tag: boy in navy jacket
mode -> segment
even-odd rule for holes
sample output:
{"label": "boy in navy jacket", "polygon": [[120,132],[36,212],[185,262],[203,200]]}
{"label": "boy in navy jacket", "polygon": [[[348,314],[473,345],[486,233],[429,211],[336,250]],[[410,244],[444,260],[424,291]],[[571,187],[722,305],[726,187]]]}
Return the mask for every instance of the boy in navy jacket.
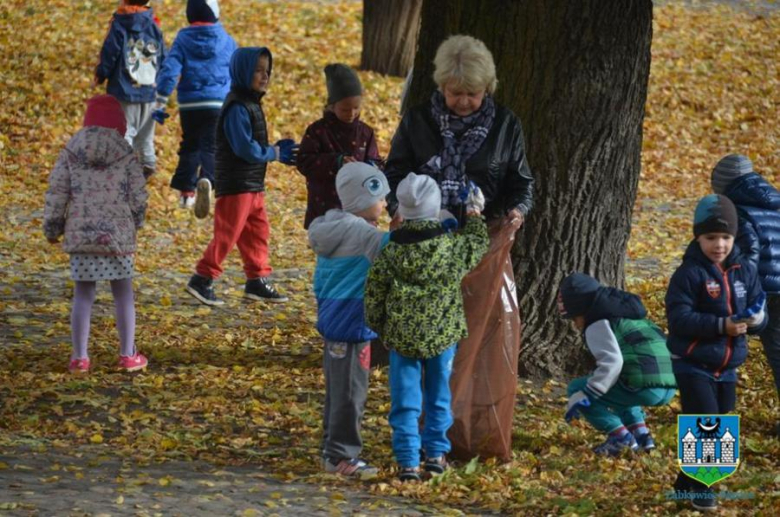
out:
{"label": "boy in navy jacket", "polygon": [[[169,185],[180,192],[179,205],[182,209],[194,207],[195,217],[205,218],[209,213],[211,191],[214,180],[214,166],[216,126],[222,104],[230,89],[229,65],[231,56],[237,47],[236,43],[219,22],[219,6],[217,0],[188,0],[186,12],[190,26],[179,31],[160,72],[157,83],[157,105],[153,115],[156,121],[162,124],[169,115],[164,111],[167,101],[177,83],[178,101],[182,132],[182,138],[179,150],[179,163]],[[196,188],[198,193],[197,200],[195,196]]]}
{"label": "boy in navy jacket", "polygon": [[[739,228],[736,241],[746,259],[757,268],[763,290],[767,293],[767,325],[760,335],[766,357],[772,370],[778,395],[780,394],[780,192],[759,174],[755,172],[751,161],[743,155],[731,154],[721,159],[713,170],[711,179],[714,192],[725,195],[736,205],[739,221]],[[780,437],[780,422],[775,429],[776,436]]]}
{"label": "boy in navy jacket", "polygon": [[272,269],[269,262],[269,244],[270,228],[264,198],[266,169],[269,162],[277,160],[287,165],[294,165],[297,146],[292,139],[279,140],[273,145],[269,145],[266,122],[261,102],[270,82],[273,65],[272,53],[265,47],[238,48],[233,54],[230,65],[231,90],[226,98],[217,123],[215,166],[215,194],[214,235],[186,288],[189,293],[202,303],[209,305],[223,304],[215,294],[211,283],[223,273],[222,263],[232,248],[238,245],[247,279],[244,296],[249,299],[284,303],[288,299],[276,291],[268,279]]}
{"label": "boy in navy jacket", "polygon": [[[673,366],[684,414],[725,414],[734,410],[736,401],[737,368],[745,361],[747,354],[747,333],[758,334],[766,325],[765,298],[755,266],[744,259],[734,241],[738,225],[738,217],[733,203],[725,196],[713,194],[703,197],[697,205],[694,217],[694,240],[689,245],[681,265],[672,276],[665,300],[669,333],[667,345],[672,355]],[[697,497],[689,497],[697,509],[708,509],[718,504],[706,486],[680,473],[674,488],[679,491],[695,493]]]}
{"label": "boy in navy jacket", "polygon": [[151,116],[154,107],[157,73],[165,58],[165,47],[162,33],[155,20],[152,9],[148,6],[149,0],[124,0],[112,19],[109,31],[101,49],[100,60],[95,70],[94,84],[98,85],[108,81],[106,92],[119,100],[126,117],[127,128],[124,136],[138,154],[147,178],[155,172],[156,162],[154,146],[154,122]]}

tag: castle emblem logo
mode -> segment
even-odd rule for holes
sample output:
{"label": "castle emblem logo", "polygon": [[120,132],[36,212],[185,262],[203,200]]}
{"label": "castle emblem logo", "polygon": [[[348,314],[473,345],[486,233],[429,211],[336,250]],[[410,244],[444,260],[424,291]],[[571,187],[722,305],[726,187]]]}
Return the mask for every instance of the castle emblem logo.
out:
{"label": "castle emblem logo", "polygon": [[709,487],[715,483],[731,475],[737,470],[739,463],[739,415],[678,415],[678,463],[683,473]]}

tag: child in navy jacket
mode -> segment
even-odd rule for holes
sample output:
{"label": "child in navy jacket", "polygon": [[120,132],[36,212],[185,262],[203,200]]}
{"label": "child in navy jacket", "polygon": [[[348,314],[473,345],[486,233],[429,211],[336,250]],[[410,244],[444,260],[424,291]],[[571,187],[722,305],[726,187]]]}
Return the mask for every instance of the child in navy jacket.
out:
{"label": "child in navy jacket", "polygon": [[[182,138],[179,150],[179,163],[169,185],[180,192],[179,205],[182,209],[194,207],[195,217],[205,218],[209,213],[211,191],[214,180],[214,165],[216,126],[222,104],[230,89],[230,76],[229,71],[230,57],[237,47],[236,43],[219,22],[219,6],[217,0],[188,0],[186,13],[190,26],[179,31],[160,72],[157,87],[157,105],[152,117],[162,124],[169,115],[165,111],[165,106],[172,91],[177,85],[179,112],[182,130]],[[195,196],[196,186],[198,191],[197,202]]]}
{"label": "child in navy jacket", "polygon": [[[669,333],[667,345],[672,355],[673,366],[684,414],[724,414],[734,410],[736,401],[737,368],[745,361],[747,354],[747,333],[758,334],[766,325],[765,298],[755,266],[744,259],[734,241],[738,225],[737,213],[733,203],[725,196],[713,194],[702,198],[696,208],[694,219],[694,240],[689,245],[681,265],[672,276],[665,300]],[[681,473],[674,487],[679,491],[698,493],[711,491],[706,486]],[[691,497],[694,506],[700,509],[717,504],[713,497]]]}
{"label": "child in navy jacket", "polygon": [[127,127],[124,137],[139,155],[144,171],[144,176],[148,178],[155,171],[156,161],[154,146],[154,122],[151,116],[154,107],[157,73],[165,58],[165,47],[162,33],[155,20],[152,9],[148,6],[149,0],[124,0],[112,19],[109,31],[101,49],[100,60],[95,70],[95,86],[108,81],[106,92],[119,100],[126,117]]}
{"label": "child in navy jacket", "polygon": [[[736,242],[749,262],[757,267],[762,287],[767,295],[767,325],[760,336],[767,359],[772,370],[778,395],[780,397],[780,244],[780,192],[763,177],[754,170],[752,162],[747,157],[737,154],[731,154],[721,159],[712,172],[712,186],[714,192],[725,195],[736,205],[739,221],[739,228]],[[780,422],[774,431],[780,438]]]}

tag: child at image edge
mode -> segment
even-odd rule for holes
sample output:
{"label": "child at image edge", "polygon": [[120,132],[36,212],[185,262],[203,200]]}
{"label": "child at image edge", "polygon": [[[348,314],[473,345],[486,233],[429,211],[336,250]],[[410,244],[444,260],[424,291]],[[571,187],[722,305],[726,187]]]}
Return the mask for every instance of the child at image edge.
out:
{"label": "child at image edge", "polygon": [[377,335],[366,327],[363,302],[364,286],[369,267],[384,245],[388,242],[389,234],[376,228],[377,221],[386,206],[385,197],[389,192],[388,181],[379,169],[364,163],[355,162],[343,165],[336,177],[335,185],[343,209],[333,209],[313,220],[309,228],[309,241],[318,258],[314,278],[314,289],[318,304],[318,330],[325,340],[323,362],[326,386],[323,420],[323,459],[326,472],[364,479],[375,477],[378,470],[359,459],[362,448],[361,423],[368,390],[370,359],[370,341]]}
{"label": "child at image edge", "polygon": [[[712,188],[715,193],[725,195],[735,204],[739,218],[739,228],[736,242],[746,260],[757,267],[762,287],[767,296],[767,324],[760,336],[765,354],[773,373],[777,393],[780,397],[780,248],[777,244],[780,240],[780,192],[755,170],[752,162],[748,157],[738,154],[730,154],[719,160],[712,172],[711,179]],[[775,428],[775,435],[780,439],[780,421]]]}
{"label": "child at image edge", "polygon": [[63,250],[70,254],[71,277],[74,282],[73,306],[71,315],[72,351],[69,370],[74,373],[87,373],[91,365],[87,348],[92,307],[95,299],[97,280],[110,281],[115,304],[116,320],[120,344],[119,367],[127,371],[141,370],[147,366],[147,359],[135,348],[135,313],[132,280],[134,267],[133,256],[136,249],[136,230],[142,226],[145,216],[147,197],[142,167],[130,145],[124,140],[125,118],[119,102],[109,95],[98,95],[88,101],[82,129],[73,136],[61,153],[50,176],[44,211],[44,234],[52,245],[64,235]]}
{"label": "child at image edge", "polygon": [[324,70],[328,95],[327,104],[322,117],[307,128],[302,140],[297,162],[298,169],[306,178],[308,194],[304,228],[308,228],[312,220],[333,208],[341,208],[341,204],[337,195],[335,183],[336,174],[343,164],[358,162],[377,164],[380,160],[373,129],[360,120],[363,89],[357,74],[348,66],[336,63],[327,65]]}
{"label": "child at image edge", "polygon": [[222,263],[235,245],[239,248],[246,278],[244,297],[251,300],[261,300],[278,303],[287,301],[287,297],[277,292],[269,280],[272,269],[269,262],[269,248],[270,226],[265,204],[265,179],[268,163],[277,160],[287,165],[294,165],[297,146],[292,139],[279,140],[271,147],[268,142],[268,132],[261,102],[272,77],[273,59],[270,50],[264,47],[238,48],[232,55],[230,67],[231,90],[226,98],[217,123],[215,173],[214,235],[185,289],[200,302],[209,305],[223,305],[214,292],[213,283],[223,272]]}
{"label": "child at image edge", "polygon": [[102,47],[99,62],[95,70],[94,84],[98,85],[107,81],[106,92],[119,100],[125,115],[127,127],[124,136],[140,157],[145,178],[151,176],[156,171],[156,161],[154,143],[154,135],[155,125],[151,115],[155,104],[157,75],[164,61],[166,53],[163,35],[155,18],[152,8],[148,6],[149,0],[124,0],[112,18],[109,30]]}
{"label": "child at image edge", "polygon": [[[390,348],[390,367],[389,378],[391,401],[389,420],[392,430],[392,447],[399,469],[400,481],[421,481],[420,452],[425,452],[424,469],[430,475],[442,474],[447,467],[446,455],[452,447],[446,433],[453,423],[449,382],[457,343],[468,334],[461,290],[461,281],[479,262],[488,249],[489,241],[486,226],[480,214],[484,206],[484,196],[474,185],[466,200],[467,222],[461,233],[449,233],[440,222],[441,192],[435,180],[429,176],[410,173],[397,187],[398,211],[405,221],[391,235],[389,244],[384,248],[369,272],[365,290],[366,315],[369,327],[378,333],[383,343]],[[421,434],[419,420],[424,410],[424,425]]]}
{"label": "child at image edge", "polygon": [[[755,266],[744,259],[734,240],[738,227],[737,212],[732,202],[725,196],[714,194],[703,197],[697,205],[694,216],[694,239],[688,246],[681,265],[672,276],[665,300],[669,333],[667,345],[671,353],[683,414],[718,415],[734,411],[736,402],[737,367],[744,363],[748,352],[746,334],[757,334],[766,326],[765,298]],[[679,499],[690,499],[696,509],[709,510],[718,506],[712,489],[680,472],[674,486]]]}
{"label": "child at image edge", "polygon": [[646,317],[646,311],[638,296],[618,289],[603,286],[593,278],[581,273],[574,273],[565,278],[560,285],[559,309],[563,317],[570,318],[583,335],[587,347],[596,360],[596,369],[591,375],[573,380],[568,387],[569,402],[565,419],[570,422],[580,411],[591,425],[608,436],[606,441],[593,449],[598,454],[617,456],[625,450],[639,450],[650,451],[656,446],[647,426],[642,406],[667,405],[677,391],[669,352],[666,346],[666,337],[660,329]]}

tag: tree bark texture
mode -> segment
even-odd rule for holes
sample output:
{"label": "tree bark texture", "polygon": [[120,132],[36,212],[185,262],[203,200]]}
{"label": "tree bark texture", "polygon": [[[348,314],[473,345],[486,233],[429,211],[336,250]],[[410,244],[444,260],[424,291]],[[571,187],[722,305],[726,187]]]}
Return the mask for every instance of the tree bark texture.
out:
{"label": "tree bark texture", "polygon": [[413,64],[420,22],[422,0],[363,0],[363,43],[360,69],[373,71],[383,74],[402,77],[407,75]]}
{"label": "tree bark texture", "polygon": [[513,255],[524,328],[519,371],[533,375],[558,375],[582,370],[588,356],[577,333],[558,315],[556,299],[560,281],[573,270],[588,273],[607,285],[623,286],[624,260],[639,177],[643,119],[649,73],[652,30],[652,0],[467,0],[425,0],[412,82],[409,86],[406,107],[427,100],[435,86],[432,80],[434,52],[449,34],[468,34],[484,41],[493,54],[499,81],[496,99],[520,116],[525,130],[527,158],[535,177],[535,206],[519,234]]}

